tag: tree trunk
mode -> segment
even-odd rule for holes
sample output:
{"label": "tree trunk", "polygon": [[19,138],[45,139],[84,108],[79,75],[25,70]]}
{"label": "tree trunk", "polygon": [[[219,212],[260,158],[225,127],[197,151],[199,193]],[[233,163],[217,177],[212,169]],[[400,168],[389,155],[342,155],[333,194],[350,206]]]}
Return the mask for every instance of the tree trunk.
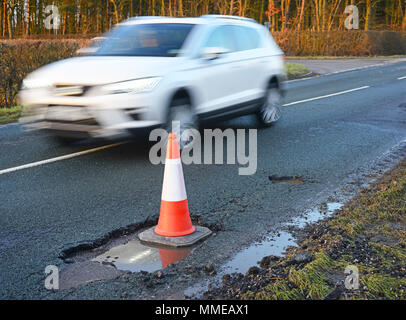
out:
{"label": "tree trunk", "polygon": [[65,35],[66,33],[66,28],[67,16],[67,12],[64,12],[63,20],[62,24],[63,22],[62,29],[62,34]]}
{"label": "tree trunk", "polygon": [[300,13],[299,17],[297,30],[300,31],[301,29],[302,22],[304,11],[305,4],[305,0],[302,0],[301,5]]}
{"label": "tree trunk", "polygon": [[117,7],[115,1],[116,0],[110,0],[112,3],[114,7],[115,15],[116,24],[120,23],[119,22],[119,19]]}
{"label": "tree trunk", "polygon": [[4,0],[3,11],[3,28],[2,32],[3,30],[2,36],[5,37],[6,31],[6,12],[7,10],[6,3]]}
{"label": "tree trunk", "polygon": [[164,0],[162,0],[161,3],[161,14],[160,12],[161,16],[165,16],[166,15],[165,11],[165,7]]}
{"label": "tree trunk", "polygon": [[261,0],[260,3],[261,8],[260,6],[259,22],[261,24],[263,24],[264,7],[264,0]]}
{"label": "tree trunk", "polygon": [[30,0],[27,0],[26,4],[27,6],[26,15],[27,13],[26,20],[26,26],[25,35],[28,36],[30,32]]}
{"label": "tree trunk", "polygon": [[370,23],[371,11],[371,0],[366,0],[366,10],[365,23],[364,30],[367,31],[369,30]]}
{"label": "tree trunk", "polygon": [[234,0],[231,0],[230,3],[230,9],[229,14],[232,15],[233,15],[234,4]]}
{"label": "tree trunk", "polygon": [[8,31],[9,39],[12,39],[13,35],[12,30],[11,20],[10,18],[11,14],[9,14],[7,15]]}
{"label": "tree trunk", "polygon": [[181,17],[183,17],[184,13],[183,12],[183,2],[182,0],[178,0],[178,15]]}

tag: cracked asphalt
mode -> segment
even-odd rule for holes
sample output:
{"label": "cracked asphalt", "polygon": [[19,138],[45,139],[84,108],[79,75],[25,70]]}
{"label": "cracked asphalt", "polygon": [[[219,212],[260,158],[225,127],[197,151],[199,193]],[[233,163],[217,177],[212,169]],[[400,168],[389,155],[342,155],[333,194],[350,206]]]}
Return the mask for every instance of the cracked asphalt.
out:
{"label": "cracked asphalt", "polygon": [[[44,286],[46,265],[55,265],[63,269],[66,265],[60,257],[62,251],[82,244],[91,243],[112,231],[157,216],[159,212],[163,172],[163,165],[153,166],[148,159],[149,144],[142,139],[77,157],[2,174],[2,170],[97,147],[102,143],[89,143],[64,147],[52,142],[46,134],[38,132],[24,132],[19,125],[0,126],[0,299],[147,299],[181,297],[185,289],[208,276],[203,272],[187,273],[191,267],[199,268],[210,262],[218,272],[224,263],[242,249],[272,232],[279,230],[281,225],[322,201],[344,186],[350,177],[358,174],[360,168],[368,166],[388,151],[406,140],[406,79],[398,79],[406,76],[406,61],[358,70],[328,75],[288,83],[284,110],[281,120],[270,128],[258,130],[258,170],[253,176],[238,176],[238,165],[183,165],[191,216],[203,223],[222,226],[223,231],[217,231],[184,260],[163,270],[162,276],[156,280],[143,273],[127,273],[117,278],[85,284],[75,288],[57,292],[47,291]],[[217,124],[219,128],[255,128],[257,124],[252,115]],[[298,185],[272,184],[269,179],[271,175],[304,177],[310,182]]]}

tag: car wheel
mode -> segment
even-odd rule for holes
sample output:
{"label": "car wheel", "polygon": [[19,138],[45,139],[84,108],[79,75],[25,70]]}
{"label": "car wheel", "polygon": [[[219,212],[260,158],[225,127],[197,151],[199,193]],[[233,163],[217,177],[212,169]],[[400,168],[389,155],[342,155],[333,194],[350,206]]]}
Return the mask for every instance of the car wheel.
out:
{"label": "car wheel", "polygon": [[178,138],[180,150],[192,146],[195,139],[194,138],[192,129],[198,130],[198,122],[189,99],[185,98],[180,99],[175,99],[170,106],[168,111],[167,122],[164,128],[169,132],[177,133],[176,134]]}
{"label": "car wheel", "polygon": [[273,85],[268,88],[264,99],[257,113],[258,118],[262,125],[267,126],[271,126],[275,122],[281,117],[282,101],[282,96],[280,91],[277,87]]}

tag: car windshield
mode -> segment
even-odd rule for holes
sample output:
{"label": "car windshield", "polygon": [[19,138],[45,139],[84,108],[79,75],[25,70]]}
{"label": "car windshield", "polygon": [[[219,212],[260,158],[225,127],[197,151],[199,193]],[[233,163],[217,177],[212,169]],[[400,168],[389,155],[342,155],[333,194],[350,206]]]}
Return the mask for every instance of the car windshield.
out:
{"label": "car windshield", "polygon": [[153,24],[147,24],[127,25],[121,26],[111,32],[108,38],[102,43],[100,47],[93,55],[107,56],[159,56],[170,57],[177,56],[180,52],[186,38],[190,32],[194,25],[181,23],[157,23]]}

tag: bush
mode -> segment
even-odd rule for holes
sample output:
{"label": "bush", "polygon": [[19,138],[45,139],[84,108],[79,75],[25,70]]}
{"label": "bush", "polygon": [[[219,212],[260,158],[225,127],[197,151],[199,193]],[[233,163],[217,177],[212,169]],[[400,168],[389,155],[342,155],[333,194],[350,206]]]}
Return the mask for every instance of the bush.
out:
{"label": "bush", "polygon": [[16,97],[22,81],[27,74],[42,66],[58,60],[74,56],[76,51],[81,47],[86,46],[86,40],[70,40],[48,41],[22,40],[17,40],[13,41],[0,41],[0,107],[10,107],[16,104]]}
{"label": "bush", "polygon": [[285,32],[276,32],[272,33],[276,41],[287,56],[366,56],[387,55],[406,54],[406,33],[386,31],[338,31],[320,32],[304,31],[300,32],[294,31],[287,31]]}

